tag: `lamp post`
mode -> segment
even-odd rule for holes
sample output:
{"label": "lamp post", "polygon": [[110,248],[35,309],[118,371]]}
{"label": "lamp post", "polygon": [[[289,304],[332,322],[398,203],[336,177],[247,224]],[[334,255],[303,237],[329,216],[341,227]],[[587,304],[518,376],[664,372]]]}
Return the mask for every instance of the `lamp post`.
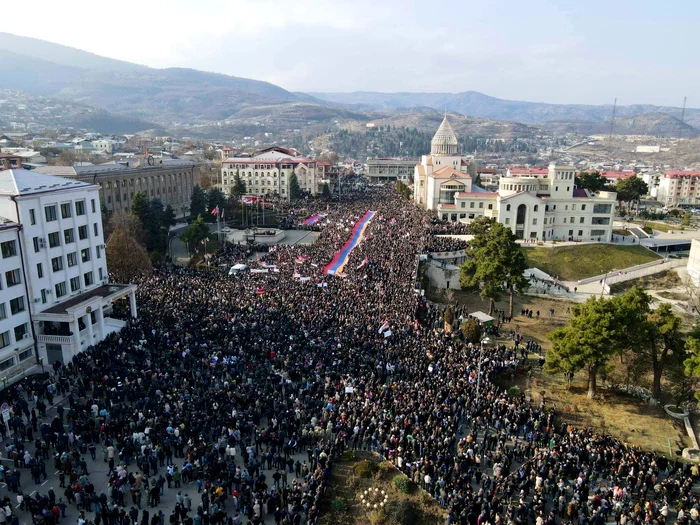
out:
{"label": "lamp post", "polygon": [[601,300],[603,297],[605,292],[605,288],[607,280],[608,275],[617,271],[614,267],[613,269],[606,273],[604,276],[601,287]]}
{"label": "lamp post", "polygon": [[482,339],[480,343],[480,347],[477,377],[476,400],[479,401],[479,395],[481,375],[481,366],[483,359],[484,344],[489,344],[491,340],[487,337]]}
{"label": "lamp post", "polygon": [[44,366],[44,359],[43,357],[39,357],[39,364],[41,365],[42,371],[42,375],[45,371]]}

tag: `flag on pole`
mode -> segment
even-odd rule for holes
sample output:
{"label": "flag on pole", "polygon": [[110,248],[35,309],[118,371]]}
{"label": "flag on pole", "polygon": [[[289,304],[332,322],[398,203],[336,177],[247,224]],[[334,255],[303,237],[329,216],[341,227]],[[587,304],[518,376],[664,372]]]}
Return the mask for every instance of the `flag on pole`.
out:
{"label": "flag on pole", "polygon": [[211,215],[216,216],[218,216],[219,211],[219,207],[217,206],[211,211]]}
{"label": "flag on pole", "polygon": [[364,267],[364,266],[368,264],[368,258],[366,255],[362,262],[358,265],[356,269],[360,269]]}
{"label": "flag on pole", "polygon": [[379,328],[378,333],[382,333],[384,330],[388,329],[390,325],[389,324],[387,320],[383,325]]}

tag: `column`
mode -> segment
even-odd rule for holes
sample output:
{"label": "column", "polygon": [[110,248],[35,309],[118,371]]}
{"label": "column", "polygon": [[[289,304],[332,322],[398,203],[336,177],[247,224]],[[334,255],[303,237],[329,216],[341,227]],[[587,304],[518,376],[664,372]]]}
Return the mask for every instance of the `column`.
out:
{"label": "column", "polygon": [[134,318],[137,318],[137,309],[135,296],[135,292],[131,291],[129,295],[130,305],[131,316]]}
{"label": "column", "polygon": [[73,344],[74,348],[70,359],[74,356],[81,352],[80,330],[79,328],[78,317],[70,322],[71,330],[73,333]]}
{"label": "column", "polygon": [[98,327],[98,338],[101,342],[105,338],[104,315],[103,310],[101,304],[95,312],[96,319],[96,323]]}
{"label": "column", "polygon": [[88,347],[93,345],[94,344],[93,335],[93,327],[92,323],[91,314],[86,314],[85,318],[85,322],[87,326],[88,338]]}

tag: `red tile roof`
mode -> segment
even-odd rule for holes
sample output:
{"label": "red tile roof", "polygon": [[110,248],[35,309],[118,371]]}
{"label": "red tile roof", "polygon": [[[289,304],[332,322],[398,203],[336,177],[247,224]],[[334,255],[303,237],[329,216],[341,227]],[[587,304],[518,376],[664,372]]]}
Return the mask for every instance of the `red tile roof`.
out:
{"label": "red tile roof", "polygon": [[696,177],[700,176],[700,171],[671,170],[664,173],[664,178],[677,178],[690,176],[692,177]]}

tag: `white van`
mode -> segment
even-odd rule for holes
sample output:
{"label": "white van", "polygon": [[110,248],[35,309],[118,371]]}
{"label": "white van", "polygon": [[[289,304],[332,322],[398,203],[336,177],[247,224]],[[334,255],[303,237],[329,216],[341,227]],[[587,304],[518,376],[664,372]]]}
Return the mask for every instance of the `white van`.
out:
{"label": "white van", "polygon": [[229,269],[228,275],[231,276],[237,275],[237,274],[245,272],[248,270],[248,266],[244,264],[236,264]]}

